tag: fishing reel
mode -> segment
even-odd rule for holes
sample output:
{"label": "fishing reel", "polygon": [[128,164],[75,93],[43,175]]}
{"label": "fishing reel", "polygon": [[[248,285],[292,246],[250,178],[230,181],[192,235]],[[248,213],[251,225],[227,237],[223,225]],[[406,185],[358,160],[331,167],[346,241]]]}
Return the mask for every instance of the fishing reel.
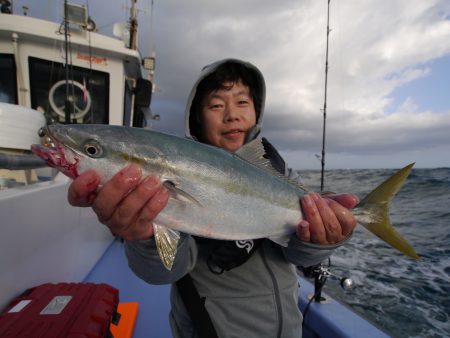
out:
{"label": "fishing reel", "polygon": [[333,278],[339,281],[341,288],[345,290],[349,290],[353,288],[354,285],[352,279],[348,277],[342,277],[335,274],[331,272],[330,267],[330,263],[328,266],[324,266],[321,262],[320,264],[310,267],[301,269],[306,277],[310,277],[314,278],[314,288],[315,286],[314,295],[310,298],[316,302],[323,302],[327,299],[322,296],[322,290],[328,278]]}
{"label": "fishing reel", "polygon": [[305,277],[314,277],[314,288],[315,286],[314,294],[309,297],[309,301],[305,307],[303,311],[303,318],[305,319],[309,309],[310,304],[314,301],[322,304],[327,302],[326,298],[322,296],[322,289],[329,277],[334,278],[340,281],[340,285],[344,290],[348,290],[353,288],[353,281],[348,277],[341,277],[331,272],[330,269],[331,264],[329,259],[328,266],[325,266],[321,263],[317,265],[306,268],[301,267],[300,269],[303,273]]}

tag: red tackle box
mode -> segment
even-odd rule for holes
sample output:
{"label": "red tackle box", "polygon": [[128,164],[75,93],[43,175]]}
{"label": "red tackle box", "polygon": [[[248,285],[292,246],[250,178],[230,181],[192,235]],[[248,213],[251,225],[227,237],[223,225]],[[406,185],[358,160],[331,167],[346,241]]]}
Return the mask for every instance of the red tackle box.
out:
{"label": "red tackle box", "polygon": [[54,338],[66,337],[71,338],[111,337],[110,328],[110,322],[117,323],[118,319],[117,308],[119,299],[118,290],[107,284],[81,283],[64,283],[52,284],[48,283],[27,290],[20,296],[14,299],[0,316],[0,337],[5,338],[13,337]]}

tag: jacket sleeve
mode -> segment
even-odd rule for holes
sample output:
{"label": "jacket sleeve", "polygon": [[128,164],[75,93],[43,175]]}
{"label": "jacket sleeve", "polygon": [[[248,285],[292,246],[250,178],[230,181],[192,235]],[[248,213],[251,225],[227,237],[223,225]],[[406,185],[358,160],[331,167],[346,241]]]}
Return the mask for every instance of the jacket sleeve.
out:
{"label": "jacket sleeve", "polygon": [[195,265],[197,257],[197,246],[193,237],[187,234],[181,233],[176,256],[171,270],[167,270],[163,264],[159,256],[154,238],[140,241],[125,241],[125,253],[127,257],[129,266],[134,273],[140,278],[150,284],[167,284],[175,282],[191,270]]}
{"label": "jacket sleeve", "polygon": [[344,240],[338,243],[330,245],[323,245],[307,242],[301,241],[294,233],[291,237],[287,247],[283,247],[282,249],[285,256],[288,261],[297,266],[307,267],[311,266],[316,265],[330,257],[334,250],[344,244],[350,239],[351,235]]}

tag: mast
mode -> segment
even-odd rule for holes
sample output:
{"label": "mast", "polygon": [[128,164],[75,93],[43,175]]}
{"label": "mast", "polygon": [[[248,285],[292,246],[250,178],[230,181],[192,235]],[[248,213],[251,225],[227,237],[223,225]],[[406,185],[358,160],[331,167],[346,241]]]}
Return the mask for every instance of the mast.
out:
{"label": "mast", "polygon": [[130,41],[129,48],[133,50],[137,50],[137,27],[138,25],[136,11],[136,4],[137,0],[131,0],[130,19]]}
{"label": "mast", "polygon": [[325,158],[326,133],[326,120],[327,114],[326,116],[327,102],[327,89],[328,67],[328,55],[329,35],[330,31],[329,24],[330,0],[328,0],[327,13],[327,20],[326,43],[326,50],[325,73],[325,82],[324,95],[323,118],[322,148],[321,165],[321,192],[323,192],[324,186],[324,180]]}

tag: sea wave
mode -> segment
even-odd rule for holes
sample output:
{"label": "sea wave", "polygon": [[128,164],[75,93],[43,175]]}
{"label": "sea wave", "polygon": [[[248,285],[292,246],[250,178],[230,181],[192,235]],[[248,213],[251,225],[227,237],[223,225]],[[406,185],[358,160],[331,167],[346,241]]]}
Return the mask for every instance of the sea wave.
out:
{"label": "sea wave", "polygon": [[[358,227],[349,243],[337,250],[331,259],[332,271],[339,275],[351,277],[356,285],[350,292],[345,292],[331,280],[325,285],[325,291],[394,337],[448,337],[450,330],[450,226],[450,168],[438,168],[436,169],[414,169],[408,179],[391,204],[391,219],[396,229],[410,241],[421,257],[421,261],[415,261],[406,257],[392,249],[361,227]],[[354,193],[362,197],[394,172],[390,169],[332,170],[325,173],[325,190]],[[320,171],[299,171],[305,185],[317,190],[320,183]]]}

